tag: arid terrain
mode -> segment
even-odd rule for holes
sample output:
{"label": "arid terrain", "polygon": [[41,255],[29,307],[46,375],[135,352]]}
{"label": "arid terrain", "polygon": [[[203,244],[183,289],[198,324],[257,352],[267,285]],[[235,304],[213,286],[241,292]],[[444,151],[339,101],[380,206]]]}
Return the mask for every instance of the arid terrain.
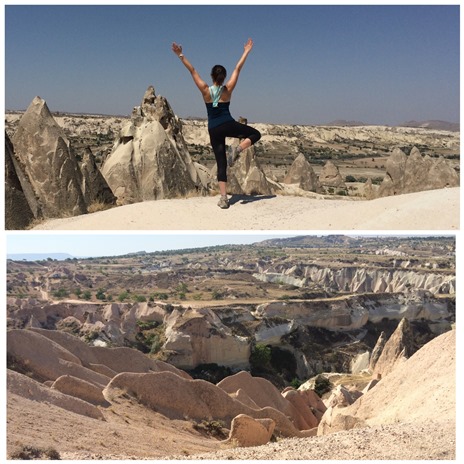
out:
{"label": "arid terrain", "polygon": [[[64,459],[456,459],[455,371],[455,241],[453,237],[335,236],[299,237],[242,245],[92,258],[9,260],[7,266],[8,381],[7,438],[9,455],[56,452]],[[246,434],[264,446],[255,447],[247,445],[234,422],[244,414],[249,417]]]}
{"label": "arid terrain", "polygon": [[[259,143],[244,152],[234,166],[228,168],[230,209],[219,212],[216,207],[218,190],[214,160],[204,119],[178,119],[164,97],[155,94],[152,85],[147,90],[140,106],[135,107],[131,117],[123,117],[51,113],[43,99],[35,98],[26,113],[6,112],[7,147],[7,182],[6,221],[8,229],[134,230],[273,230],[277,229],[300,230],[450,230],[459,228],[459,177],[460,171],[459,132],[434,128],[426,123],[421,127],[355,126],[343,125],[318,126],[253,124],[263,134]],[[48,177],[43,180],[44,166],[51,155]]]}
{"label": "arid terrain", "polygon": [[[430,126],[420,127],[359,126],[345,125],[341,122],[337,125],[317,126],[260,124],[250,123],[263,134],[256,153],[266,173],[278,180],[282,180],[298,153],[306,153],[318,175],[327,160],[335,161],[345,180],[348,175],[349,193],[356,195],[358,184],[364,184],[369,177],[377,184],[382,180],[385,174],[385,164],[393,147],[400,147],[407,153],[415,146],[419,148],[423,154],[433,157],[444,156],[453,167],[459,166],[459,131]],[[100,165],[109,154],[119,131],[129,119],[128,116],[83,115],[59,113],[53,113],[58,124],[62,127],[77,153],[82,152],[89,146]],[[214,164],[214,155],[211,149],[205,120],[195,119],[182,119],[183,133],[193,160],[201,163],[211,169]],[[8,111],[5,116],[6,131],[12,137],[23,112]]]}

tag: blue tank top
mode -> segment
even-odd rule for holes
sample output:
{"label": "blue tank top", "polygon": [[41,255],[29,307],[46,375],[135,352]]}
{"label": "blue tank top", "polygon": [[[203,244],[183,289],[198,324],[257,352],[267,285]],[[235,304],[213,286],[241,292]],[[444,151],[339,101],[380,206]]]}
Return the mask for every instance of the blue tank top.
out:
{"label": "blue tank top", "polygon": [[227,122],[234,121],[231,115],[229,110],[230,102],[219,102],[223,90],[223,86],[213,86],[215,85],[209,87],[209,89],[212,101],[211,103],[206,103],[208,118],[208,129],[211,129]]}
{"label": "blue tank top", "polygon": [[230,102],[219,102],[215,108],[212,103],[206,103],[207,112],[208,116],[208,129],[214,128],[227,122],[234,121],[233,117],[231,115],[229,110]]}

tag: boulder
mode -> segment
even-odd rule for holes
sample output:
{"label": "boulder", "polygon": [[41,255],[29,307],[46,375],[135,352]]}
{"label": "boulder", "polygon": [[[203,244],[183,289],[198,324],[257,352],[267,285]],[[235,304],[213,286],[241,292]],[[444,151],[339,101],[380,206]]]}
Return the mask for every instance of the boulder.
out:
{"label": "boulder", "polygon": [[319,436],[355,428],[361,428],[366,426],[365,421],[347,413],[342,408],[334,407],[329,407],[323,416],[318,426],[317,435]]}
{"label": "boulder", "polygon": [[283,183],[290,184],[297,184],[299,188],[307,191],[318,192],[322,191],[318,178],[312,167],[303,154],[299,154],[294,161],[283,181]]}
{"label": "boulder", "polygon": [[[18,230],[27,228],[34,219],[34,215],[29,204],[17,172],[20,168],[19,164],[15,158],[13,144],[5,131],[5,228],[8,230]],[[24,180],[24,174],[21,173]]]}
{"label": "boulder", "polygon": [[182,134],[182,124],[175,115],[166,99],[161,96],[156,96],[154,87],[150,86],[145,93],[140,107],[135,107],[130,121],[122,128],[120,135],[102,168],[102,173],[115,196],[120,204],[125,204],[143,201],[183,197],[205,193],[199,173],[192,161]]}
{"label": "boulder", "polygon": [[275,426],[275,422],[271,419],[255,419],[245,414],[240,414],[233,419],[229,436],[225,443],[232,443],[237,446],[241,447],[258,446],[263,445],[269,442],[272,436]]}
{"label": "boulder", "polygon": [[327,402],[328,407],[345,407],[353,403],[360,396],[358,391],[358,394],[352,394],[347,388],[342,385],[338,385],[333,389],[329,398]]}
{"label": "boulder", "polygon": [[16,132],[12,140],[16,155],[20,161],[39,201],[41,211],[44,217],[62,217],[68,215],[72,216],[86,213],[87,209],[81,187],[82,177],[77,160],[72,151],[68,140],[60,126],[56,123],[47,106],[45,101],[39,97],[35,97],[20,121]]}

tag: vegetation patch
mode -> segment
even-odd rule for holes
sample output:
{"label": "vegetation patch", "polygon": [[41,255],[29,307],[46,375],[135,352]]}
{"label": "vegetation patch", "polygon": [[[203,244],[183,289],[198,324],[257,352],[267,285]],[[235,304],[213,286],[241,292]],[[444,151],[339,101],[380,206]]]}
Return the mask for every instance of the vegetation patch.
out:
{"label": "vegetation patch", "polygon": [[229,430],[225,427],[225,423],[222,421],[208,421],[204,420],[193,424],[193,428],[199,432],[206,436],[215,438],[219,440],[223,440],[227,438],[229,434]]}
{"label": "vegetation patch", "polygon": [[37,459],[46,460],[61,460],[59,452],[53,448],[41,448],[28,445],[22,445],[16,450],[10,454],[9,459],[14,460],[33,460]]}

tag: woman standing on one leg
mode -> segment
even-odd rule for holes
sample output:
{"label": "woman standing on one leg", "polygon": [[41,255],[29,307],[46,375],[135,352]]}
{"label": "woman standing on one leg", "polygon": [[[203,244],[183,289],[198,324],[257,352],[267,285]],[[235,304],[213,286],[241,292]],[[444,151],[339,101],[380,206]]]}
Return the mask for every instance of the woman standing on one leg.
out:
{"label": "woman standing on one leg", "polygon": [[[208,86],[182,52],[182,46],[175,43],[172,44],[172,50],[181,60],[190,73],[196,85],[202,94],[207,107],[208,121],[208,129],[211,143],[217,163],[217,176],[221,197],[218,206],[224,209],[229,207],[229,202],[227,196],[227,164],[231,165],[242,151],[257,142],[261,136],[260,132],[250,126],[236,122],[231,115],[229,109],[232,93],[237,83],[240,72],[253,46],[253,41],[250,38],[244,46],[244,51],[231,76],[225,86],[226,70],[222,65],[216,65],[212,68],[211,76],[214,85]],[[225,141],[226,137],[231,137],[243,139],[233,152],[228,161],[226,157],[226,146]]]}

